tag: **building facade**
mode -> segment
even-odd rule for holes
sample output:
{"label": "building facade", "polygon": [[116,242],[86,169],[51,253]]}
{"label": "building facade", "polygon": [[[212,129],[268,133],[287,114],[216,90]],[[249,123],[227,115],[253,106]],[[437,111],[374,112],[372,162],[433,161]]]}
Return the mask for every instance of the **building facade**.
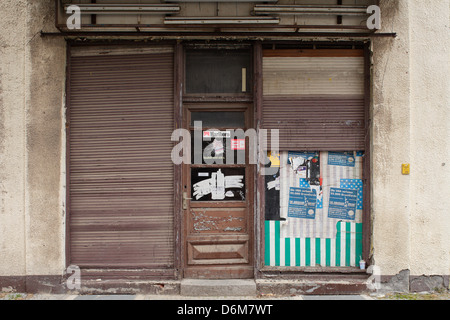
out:
{"label": "building facade", "polygon": [[329,1],[223,1],[17,1],[0,3],[0,75],[1,141],[0,288],[4,290],[61,292],[69,289],[73,270],[80,270],[83,291],[108,289],[137,292],[178,293],[183,279],[254,279],[259,292],[304,292],[315,286],[317,294],[375,290],[366,283],[377,283],[377,290],[420,291],[449,287],[450,263],[449,167],[450,107],[450,1],[387,0]]}

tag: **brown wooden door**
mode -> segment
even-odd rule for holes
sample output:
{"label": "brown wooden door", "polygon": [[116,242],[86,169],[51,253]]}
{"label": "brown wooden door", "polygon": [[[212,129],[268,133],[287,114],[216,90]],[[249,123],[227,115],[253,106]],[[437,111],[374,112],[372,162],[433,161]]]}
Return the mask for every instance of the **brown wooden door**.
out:
{"label": "brown wooden door", "polygon": [[[183,207],[185,226],[185,268],[184,277],[189,278],[206,278],[210,279],[237,278],[253,278],[253,272],[252,220],[253,204],[253,173],[248,161],[248,143],[242,135],[233,136],[233,129],[241,129],[243,133],[249,126],[250,105],[222,105],[206,104],[185,107],[185,126],[191,133],[192,163],[184,166],[184,180]],[[198,125],[195,121],[201,121],[201,129]],[[232,154],[233,161],[229,160]]]}

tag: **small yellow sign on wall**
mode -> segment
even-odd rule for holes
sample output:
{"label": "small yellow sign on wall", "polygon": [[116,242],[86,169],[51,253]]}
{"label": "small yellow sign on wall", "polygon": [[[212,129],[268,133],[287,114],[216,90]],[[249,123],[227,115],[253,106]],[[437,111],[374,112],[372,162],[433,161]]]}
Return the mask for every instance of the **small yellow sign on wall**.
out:
{"label": "small yellow sign on wall", "polygon": [[409,175],[410,173],[410,164],[402,164],[402,174],[405,175]]}

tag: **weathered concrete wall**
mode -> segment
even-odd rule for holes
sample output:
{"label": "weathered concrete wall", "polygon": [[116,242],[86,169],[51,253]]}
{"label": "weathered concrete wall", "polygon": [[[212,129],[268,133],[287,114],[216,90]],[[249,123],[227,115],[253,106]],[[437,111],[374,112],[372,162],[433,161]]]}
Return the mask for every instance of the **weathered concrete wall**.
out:
{"label": "weathered concrete wall", "polygon": [[39,34],[42,29],[49,30],[54,24],[54,1],[50,0],[40,1],[28,1],[28,36],[29,40],[27,48],[30,67],[28,74],[27,119],[26,123],[27,141],[27,201],[26,205],[27,215],[26,233],[27,237],[27,273],[35,275],[55,275],[62,274],[65,262],[64,257],[65,239],[64,235],[65,213],[63,205],[65,201],[60,177],[63,171],[62,155],[65,154],[65,148],[62,148],[65,82],[66,48],[65,40],[61,38],[42,38]]}
{"label": "weathered concrete wall", "polygon": [[410,271],[412,276],[450,275],[450,129],[450,0],[423,1],[413,0],[410,5],[410,15],[411,61],[410,65],[411,87],[411,156],[412,165],[410,197],[411,253]]}
{"label": "weathered concrete wall", "polygon": [[2,182],[0,228],[0,275],[12,276],[17,275],[61,275],[64,265],[64,225],[63,188],[61,184],[62,160],[63,115],[65,78],[65,39],[41,38],[40,30],[53,31],[54,19],[54,0],[36,1],[19,1],[1,1],[0,6],[0,18],[2,22],[1,43],[1,76],[2,90],[0,94],[2,133],[0,145],[2,152],[0,176]]}
{"label": "weathered concrete wall", "polygon": [[24,205],[25,195],[25,158],[26,149],[25,126],[25,84],[26,60],[24,47],[27,40],[26,11],[27,1],[23,0],[13,1],[0,1],[0,21],[1,25],[0,40],[0,81],[1,85],[0,100],[0,120],[1,124],[0,139],[1,152],[0,165],[1,196],[0,221],[0,275],[24,275],[26,271],[25,260],[26,251],[25,236],[25,209]]}
{"label": "weathered concrete wall", "polygon": [[[372,196],[373,222],[373,251],[374,263],[379,266],[383,275],[398,275],[408,271],[414,281],[406,282],[404,289],[412,289],[417,276],[450,275],[450,233],[449,172],[448,161],[450,153],[448,141],[450,137],[450,63],[449,12],[450,4],[448,0],[438,0],[430,2],[415,0],[386,0],[381,2],[384,32],[397,32],[398,37],[394,39],[376,39],[373,43],[374,56],[373,97],[373,192]],[[401,163],[411,163],[411,176],[402,176]]]}
{"label": "weathered concrete wall", "polygon": [[374,263],[380,267],[382,274],[394,275],[405,269],[409,269],[410,246],[409,242],[410,236],[409,206],[410,196],[410,176],[401,176],[401,163],[411,163],[410,112],[410,80],[409,67],[410,63],[409,46],[409,0],[400,0],[390,1],[380,2],[381,7],[383,32],[396,32],[398,37],[377,39],[373,40],[373,99],[372,122],[373,129],[372,166],[372,193],[373,245]]}

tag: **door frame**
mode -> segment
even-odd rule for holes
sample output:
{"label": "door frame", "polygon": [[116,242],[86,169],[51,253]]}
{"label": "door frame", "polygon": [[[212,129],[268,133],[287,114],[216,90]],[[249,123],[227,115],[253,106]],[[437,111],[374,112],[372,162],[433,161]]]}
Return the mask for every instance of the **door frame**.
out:
{"label": "door frame", "polygon": [[[247,232],[241,236],[238,235],[230,236],[230,242],[233,237],[247,242],[248,258],[248,266],[243,266],[239,263],[235,265],[223,265],[223,267],[215,266],[218,270],[222,269],[230,274],[230,278],[254,278],[254,267],[256,259],[254,252],[255,245],[254,240],[255,236],[254,224],[255,204],[254,200],[255,180],[254,165],[249,164],[249,159],[248,152],[246,154],[245,170],[246,204],[241,205],[234,202],[229,203],[229,207],[246,207],[246,222]],[[182,171],[181,213],[182,217],[182,223],[181,227],[183,235],[181,239],[182,249],[181,253],[183,262],[182,266],[183,272],[183,277],[190,277],[194,278],[199,277],[202,266],[197,267],[189,264],[188,257],[189,246],[188,248],[189,226],[189,219],[187,218],[191,208],[188,199],[188,209],[183,209],[183,194],[185,191],[190,199],[192,193],[190,177],[191,173],[191,164],[182,164]],[[191,119],[190,113],[200,111],[223,112],[244,111],[245,123],[244,131],[253,127],[253,105],[250,103],[233,103],[215,102],[207,103],[203,102],[201,103],[185,103],[183,106],[183,128],[190,131],[191,127],[190,123]],[[248,269],[243,273],[239,273],[238,269],[240,264],[242,269]],[[237,167],[242,167],[243,165],[233,165],[226,165],[230,168]],[[219,202],[210,204],[212,208],[218,206]],[[199,203],[192,207],[202,207]],[[245,142],[248,144],[248,137]],[[244,239],[248,236],[248,240]],[[213,165],[213,168],[218,165]]]}
{"label": "door frame", "polygon": [[[231,95],[230,94],[216,95],[185,95],[185,70],[186,48],[196,48],[203,49],[203,44],[208,49],[214,48],[214,44],[210,44],[201,42],[189,41],[184,42],[180,41],[175,44],[174,54],[175,64],[174,70],[175,74],[174,96],[175,129],[182,128],[186,128],[187,121],[186,112],[186,106],[194,106],[198,109],[202,108],[207,109],[207,104],[213,104],[229,111],[235,110],[241,108],[243,104],[248,105],[245,119],[247,128],[256,128],[255,111],[257,82],[260,82],[256,75],[257,73],[255,59],[258,55],[256,52],[254,42],[238,43],[233,43],[237,49],[247,48],[250,54],[252,70],[252,93]],[[174,172],[174,186],[175,234],[175,265],[177,272],[177,278],[181,279],[185,277],[185,272],[187,264],[186,228],[187,224],[183,207],[183,193],[186,180],[185,179],[187,169],[185,165],[175,165]],[[259,223],[259,216],[256,209],[257,205],[256,188],[257,173],[256,165],[249,165],[252,166],[246,170],[250,174],[246,178],[247,188],[252,188],[247,192],[251,198],[251,205],[248,212],[252,219],[248,221],[249,235],[249,245],[251,249],[249,252],[249,259],[251,260],[252,274],[253,279],[256,274],[256,268],[259,263],[259,259],[258,254],[259,250],[258,245],[259,232],[256,228]],[[229,42],[218,43],[218,45],[223,45],[230,46]]]}

